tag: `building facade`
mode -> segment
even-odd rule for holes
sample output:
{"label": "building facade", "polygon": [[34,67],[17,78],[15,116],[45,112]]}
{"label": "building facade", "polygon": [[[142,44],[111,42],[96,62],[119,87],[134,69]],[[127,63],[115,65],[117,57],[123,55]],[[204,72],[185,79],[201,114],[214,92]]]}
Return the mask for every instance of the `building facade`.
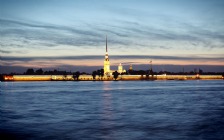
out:
{"label": "building facade", "polygon": [[118,72],[119,74],[126,73],[126,72],[125,68],[124,70],[122,65],[121,62],[118,66]]}

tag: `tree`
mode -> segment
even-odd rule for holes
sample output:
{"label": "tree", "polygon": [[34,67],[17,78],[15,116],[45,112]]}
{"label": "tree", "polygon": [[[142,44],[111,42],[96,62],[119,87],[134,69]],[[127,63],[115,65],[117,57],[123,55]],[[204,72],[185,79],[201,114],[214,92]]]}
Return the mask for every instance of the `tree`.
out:
{"label": "tree", "polygon": [[67,80],[67,74],[64,74],[63,77],[64,80]]}
{"label": "tree", "polygon": [[117,80],[119,74],[116,70],[115,72],[113,72],[114,79]]}
{"label": "tree", "polygon": [[38,75],[42,75],[44,73],[42,69],[41,68],[35,71],[37,72],[34,72]]}
{"label": "tree", "polygon": [[78,81],[79,80],[80,72],[78,71],[76,72],[75,72],[73,76],[74,80],[76,79]]}
{"label": "tree", "polygon": [[31,69],[27,69],[26,73],[27,75],[31,75],[35,74],[34,71],[34,69],[30,68]]}
{"label": "tree", "polygon": [[201,69],[199,69],[199,74],[203,74],[203,70]]}
{"label": "tree", "polygon": [[146,80],[150,79],[149,78],[149,74],[147,72],[146,76]]}
{"label": "tree", "polygon": [[96,71],[93,71],[92,74],[94,80],[95,80],[97,73]]}
{"label": "tree", "polygon": [[101,79],[104,75],[104,69],[101,69],[100,71]]}
{"label": "tree", "polygon": [[53,74],[56,74],[54,75],[58,74],[58,71],[56,69],[54,69]]}
{"label": "tree", "polygon": [[151,74],[153,78],[153,71],[154,70],[150,69],[150,76]]}
{"label": "tree", "polygon": [[2,80],[4,79],[2,74],[0,74],[0,81],[4,81]]}
{"label": "tree", "polygon": [[101,70],[97,70],[97,74],[100,78],[101,74]]}
{"label": "tree", "polygon": [[77,79],[76,78],[76,76],[74,72],[72,78],[73,76],[73,80]]}

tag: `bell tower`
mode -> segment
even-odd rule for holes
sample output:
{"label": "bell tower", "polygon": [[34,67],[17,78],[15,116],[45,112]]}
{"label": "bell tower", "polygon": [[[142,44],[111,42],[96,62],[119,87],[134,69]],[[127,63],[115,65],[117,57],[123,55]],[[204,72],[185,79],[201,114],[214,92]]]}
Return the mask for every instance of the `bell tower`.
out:
{"label": "bell tower", "polygon": [[108,54],[107,43],[107,35],[106,37],[106,50],[104,62],[104,74],[109,75],[110,73],[110,63]]}

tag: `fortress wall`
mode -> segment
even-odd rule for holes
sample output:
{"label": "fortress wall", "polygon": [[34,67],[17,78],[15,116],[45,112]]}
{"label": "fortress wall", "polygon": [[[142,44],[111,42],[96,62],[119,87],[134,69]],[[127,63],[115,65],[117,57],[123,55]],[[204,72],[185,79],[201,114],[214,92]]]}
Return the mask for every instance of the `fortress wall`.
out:
{"label": "fortress wall", "polygon": [[[93,75],[80,75],[79,78],[80,81],[89,81],[94,80],[92,76]],[[107,81],[111,80],[109,81],[113,80],[113,76],[108,76],[110,77],[106,76],[102,77],[96,76],[95,79],[97,81],[101,81],[102,80]]]}
{"label": "fortress wall", "polygon": [[199,79],[203,79],[205,80],[208,79],[206,80],[215,79],[223,79],[223,76],[221,75],[201,75],[200,74]]}
{"label": "fortress wall", "polygon": [[86,81],[93,80],[93,79],[92,75],[80,75],[79,78],[79,80],[84,81]]}
{"label": "fortress wall", "polygon": [[73,75],[52,75],[51,77],[53,81],[55,80],[56,81],[60,81],[66,80],[70,81],[68,80],[73,80]]}
{"label": "fortress wall", "polygon": [[67,76],[61,75],[14,75],[13,78],[14,81],[49,81],[53,80],[57,81],[66,80],[73,80],[73,76],[71,75],[65,75]]}
{"label": "fortress wall", "polygon": [[209,79],[207,80],[212,79],[223,79],[223,76],[221,75],[163,75],[165,76],[161,75],[156,75],[156,77],[155,75],[156,79],[161,80],[194,80],[199,79],[204,80]]}
{"label": "fortress wall", "polygon": [[[187,76],[185,75],[168,75],[166,76],[167,80],[187,80]],[[193,78],[193,77],[192,76],[192,78]]]}
{"label": "fortress wall", "polygon": [[166,80],[167,78],[167,76],[165,75],[155,75],[154,77],[158,80]]}
{"label": "fortress wall", "polygon": [[144,76],[138,75],[119,75],[117,79],[118,80],[140,80],[146,77],[143,75]]}
{"label": "fortress wall", "polygon": [[194,80],[199,78],[195,75],[188,75],[186,76],[187,80]]}
{"label": "fortress wall", "polygon": [[13,77],[14,81],[50,81],[51,79],[51,75],[14,75]]}
{"label": "fortress wall", "polygon": [[[119,75],[117,79],[118,80],[151,80],[149,79],[158,80],[195,80],[199,79],[203,80],[222,79],[223,79],[223,76],[221,75],[153,75],[155,76],[149,75],[149,77],[146,77],[146,75]],[[70,81],[74,80],[73,75],[13,75],[15,76],[5,76],[5,82],[6,81]],[[114,80],[114,79],[113,75],[109,76],[104,75],[106,76],[102,77],[96,76],[95,79],[97,81],[110,81]],[[94,80],[92,76],[93,75],[80,75],[79,78],[80,81],[90,81]],[[9,78],[6,79],[6,77],[7,77]]]}

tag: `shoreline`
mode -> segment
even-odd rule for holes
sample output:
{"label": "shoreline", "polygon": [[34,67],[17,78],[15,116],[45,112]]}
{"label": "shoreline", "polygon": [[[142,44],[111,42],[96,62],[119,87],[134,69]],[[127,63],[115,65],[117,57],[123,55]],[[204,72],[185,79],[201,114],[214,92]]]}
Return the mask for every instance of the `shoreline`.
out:
{"label": "shoreline", "polygon": [[196,74],[198,75],[147,75],[149,76],[143,75],[119,75],[117,79],[114,79],[113,75],[100,77],[101,76],[96,76],[94,80],[92,75],[80,75],[77,80],[77,78],[73,78],[75,77],[72,75],[3,75],[3,79],[1,80],[2,82],[7,81],[15,82],[20,81],[145,81],[164,80],[176,80],[180,81],[189,80],[224,80],[224,79],[223,75],[200,75]]}

